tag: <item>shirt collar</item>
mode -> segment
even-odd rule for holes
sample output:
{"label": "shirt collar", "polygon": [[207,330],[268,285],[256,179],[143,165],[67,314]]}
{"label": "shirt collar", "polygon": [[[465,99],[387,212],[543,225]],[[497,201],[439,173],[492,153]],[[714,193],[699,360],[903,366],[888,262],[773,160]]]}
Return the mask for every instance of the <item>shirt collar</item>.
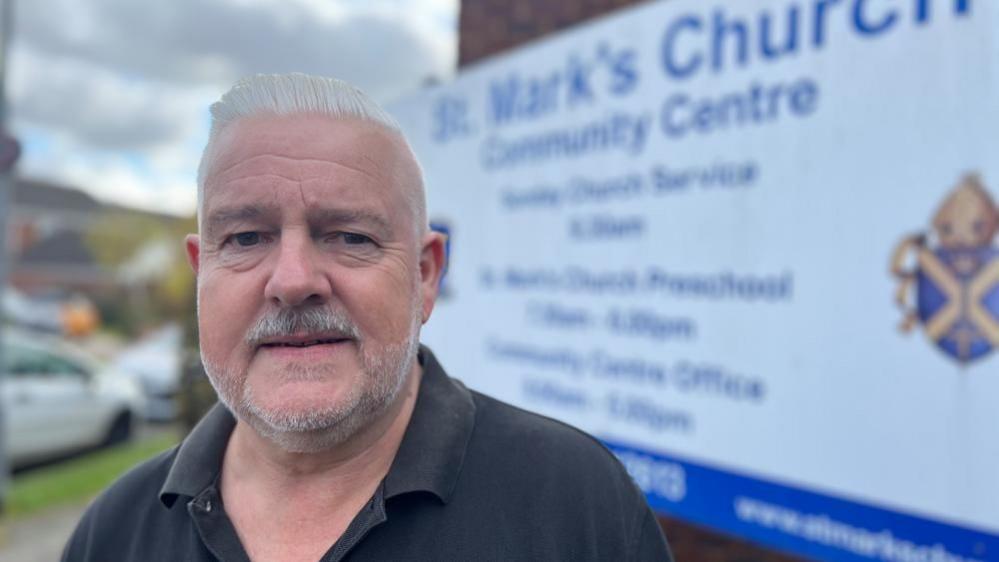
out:
{"label": "shirt collar", "polygon": [[449,378],[429,348],[421,346],[419,358],[424,370],[416,404],[407,429],[385,481],[385,498],[389,498],[409,492],[424,491],[433,493],[445,503],[449,501],[460,474],[475,419],[475,406],[469,391],[461,382]]}
{"label": "shirt collar", "polygon": [[159,494],[160,499],[167,507],[171,507],[179,495],[195,497],[215,481],[220,471],[227,442],[235,425],[235,417],[219,402],[195,426],[181,445],[174,460]]}
{"label": "shirt collar", "polygon": [[[410,492],[426,491],[436,495],[444,504],[449,501],[459,476],[474,424],[475,408],[470,392],[459,382],[449,378],[430,350],[421,344],[418,356],[423,372],[417,399],[408,427],[386,478],[384,493],[386,499]],[[235,418],[222,404],[216,404],[195,427],[181,445],[160,491],[160,500],[170,508],[180,495],[195,497],[215,482],[219,474],[227,442],[235,425]]]}

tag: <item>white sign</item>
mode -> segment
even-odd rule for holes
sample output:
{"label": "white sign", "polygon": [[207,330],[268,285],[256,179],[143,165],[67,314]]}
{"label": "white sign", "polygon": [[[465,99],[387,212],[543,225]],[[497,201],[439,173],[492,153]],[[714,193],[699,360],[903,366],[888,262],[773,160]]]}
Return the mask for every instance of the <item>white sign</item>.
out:
{"label": "white sign", "polygon": [[605,441],[622,459],[658,510],[820,559],[915,561],[999,560],[999,213],[999,7],[991,0],[758,0],[723,2],[674,0],[640,6],[470,68],[453,82],[404,99],[393,107],[425,170],[431,218],[450,230],[450,260],[444,293],[423,336],[452,375],[489,394],[578,426]]}

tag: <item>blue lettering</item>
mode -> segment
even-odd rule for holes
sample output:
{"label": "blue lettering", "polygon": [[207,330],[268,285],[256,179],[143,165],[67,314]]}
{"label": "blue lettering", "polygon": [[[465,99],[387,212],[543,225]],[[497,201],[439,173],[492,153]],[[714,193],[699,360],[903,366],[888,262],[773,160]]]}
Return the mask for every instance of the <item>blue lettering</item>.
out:
{"label": "blue lettering", "polygon": [[527,117],[534,117],[540,115],[545,112],[546,108],[554,108],[546,93],[546,87],[545,83],[539,80],[532,80],[528,83],[526,103],[524,105],[522,113]]}
{"label": "blue lettering", "polygon": [[490,83],[489,102],[491,120],[497,125],[504,125],[517,120],[534,119],[555,111],[558,107],[558,94],[560,83],[560,75],[556,72],[545,77],[522,80],[518,74],[512,74],[505,80],[496,80]]}
{"label": "blue lettering", "polygon": [[663,40],[663,64],[667,73],[674,78],[681,79],[688,77],[699,69],[703,62],[703,54],[696,52],[684,63],[677,62],[676,55],[675,42],[680,32],[686,29],[697,31],[702,30],[702,24],[700,19],[694,16],[686,16],[675,21],[668,27]]}
{"label": "blue lettering", "polygon": [[[931,0],[917,0],[916,13],[916,21],[920,24],[927,24],[930,20],[930,9],[929,5]],[[954,0],[954,10],[956,14],[965,15],[970,12],[970,0]]]}
{"label": "blue lettering", "polygon": [[574,57],[570,59],[568,67],[568,89],[567,94],[568,102],[572,104],[582,101],[592,101],[594,96],[590,83],[590,77],[592,68],[582,63]]}
{"label": "blue lettering", "polygon": [[826,23],[827,8],[840,3],[840,0],[818,0],[815,6],[813,25],[813,35],[812,39],[813,45],[817,48],[822,47],[824,43]]}
{"label": "blue lettering", "polygon": [[503,151],[502,142],[497,138],[490,136],[483,141],[480,150],[480,157],[481,165],[486,169],[493,169],[503,166],[505,162]]}
{"label": "blue lettering", "polygon": [[586,394],[582,391],[548,381],[525,379],[523,383],[523,393],[526,398],[548,402],[563,408],[584,409],[589,406],[589,400]]}
{"label": "blue lettering", "polygon": [[765,13],[761,14],[760,19],[760,51],[764,58],[774,59],[785,53],[789,54],[797,51],[799,10],[797,6],[793,6],[788,10],[787,33],[782,46],[774,46],[771,27],[771,14]]}
{"label": "blue lettering", "polygon": [[520,87],[520,80],[518,76],[514,75],[503,81],[493,81],[489,86],[490,98],[491,118],[494,123],[501,124],[514,120],[516,116],[515,114],[516,104]]}
{"label": "blue lettering", "polygon": [[689,105],[690,100],[686,95],[678,94],[670,97],[664,104],[662,111],[661,124],[664,134],[670,137],[678,137],[686,134],[686,127],[681,124],[675,116],[677,110]]}
{"label": "blue lettering", "polygon": [[606,240],[641,237],[645,231],[645,223],[643,217],[637,216],[618,217],[607,215],[594,215],[583,217],[573,217],[568,224],[570,237],[577,241]]}
{"label": "blue lettering", "polygon": [[798,116],[804,116],[816,111],[819,93],[818,86],[811,80],[804,79],[791,86],[789,96],[789,106],[794,114]]}
{"label": "blue lettering", "polygon": [[[712,104],[704,103],[699,106],[694,112],[692,122],[695,129],[703,133],[710,132],[715,121],[715,109]],[[724,119],[725,114],[721,113],[719,117]]]}
{"label": "blue lettering", "polygon": [[817,109],[818,87],[812,80],[806,78],[790,84],[773,84],[765,87],[755,83],[750,84],[745,90],[692,100],[684,94],[673,94],[663,103],[659,126],[667,137],[681,137],[690,132],[705,134],[721,130],[763,124],[776,120],[785,115],[804,117]]}
{"label": "blue lettering", "polygon": [[853,23],[858,32],[868,35],[878,35],[887,31],[896,23],[899,17],[897,11],[891,9],[880,21],[872,22],[865,18],[867,0],[855,0],[853,8]]}
{"label": "blue lettering", "polygon": [[610,87],[611,92],[616,95],[623,95],[628,93],[634,89],[638,82],[638,75],[636,67],[635,69],[636,54],[634,50],[626,50],[617,57],[611,64],[612,81]]}
{"label": "blue lettering", "polygon": [[916,15],[916,21],[922,24],[927,23],[929,19],[929,0],[917,0]]}
{"label": "blue lettering", "polygon": [[[925,26],[934,16],[934,9],[949,9],[955,17],[967,16],[971,11],[972,0],[851,0],[809,0],[807,8],[802,2],[787,2],[785,7],[778,10],[761,10],[752,16],[731,15],[722,8],[714,9],[710,19],[693,14],[681,15],[667,24],[662,39],[660,55],[662,68],[668,77],[679,80],[689,79],[708,66],[716,73],[735,67],[743,67],[757,60],[774,60],[795,54],[806,45],[816,49],[824,48],[831,27],[840,20],[836,16],[841,14],[849,32],[866,37],[883,36],[898,28],[903,21]],[[912,7],[911,13],[902,9],[898,4],[906,4]]]}
{"label": "blue lettering", "polygon": [[444,97],[435,102],[432,114],[433,124],[431,135],[433,140],[439,143],[443,143],[455,138],[468,135],[471,128],[467,119],[467,103],[463,98]]}
{"label": "blue lettering", "polygon": [[712,64],[715,71],[720,71],[724,66],[723,54],[725,50],[724,44],[727,37],[735,38],[736,59],[739,65],[743,66],[748,62],[749,46],[748,29],[745,22],[736,20],[727,23],[722,12],[718,11],[714,13],[712,35]]}

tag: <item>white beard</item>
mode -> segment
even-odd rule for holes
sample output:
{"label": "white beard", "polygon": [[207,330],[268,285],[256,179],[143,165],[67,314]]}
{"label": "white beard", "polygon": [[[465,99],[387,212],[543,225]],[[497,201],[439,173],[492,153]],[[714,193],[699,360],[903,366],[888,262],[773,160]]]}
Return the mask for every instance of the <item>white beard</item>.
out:
{"label": "white beard", "polygon": [[[418,352],[422,313],[417,299],[412,315],[409,337],[404,341],[385,345],[378,349],[369,349],[363,339],[357,340],[363,378],[362,383],[352,388],[339,402],[305,412],[276,411],[262,407],[245,380],[247,374],[230,372],[225,365],[214,364],[201,354],[206,373],[220,400],[239,420],[245,422],[260,436],[288,452],[311,453],[332,449],[348,440],[383,415],[394,402],[407,381]],[[313,375],[306,369],[292,375],[308,378]]]}

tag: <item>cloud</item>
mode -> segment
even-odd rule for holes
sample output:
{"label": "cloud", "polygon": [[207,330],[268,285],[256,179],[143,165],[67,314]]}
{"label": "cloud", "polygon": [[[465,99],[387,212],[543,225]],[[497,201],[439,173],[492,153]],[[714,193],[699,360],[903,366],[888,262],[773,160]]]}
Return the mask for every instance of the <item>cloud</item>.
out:
{"label": "cloud", "polygon": [[197,115],[205,96],[191,89],[132,79],[90,62],[50,56],[41,56],[29,49],[21,48],[13,55],[10,100],[13,118],[18,122],[59,130],[97,148],[137,150],[180,141],[195,131],[201,125],[190,117]]}
{"label": "cloud", "polygon": [[165,145],[161,148],[140,153],[133,151],[99,150],[81,144],[72,136],[26,127],[22,134],[28,148],[19,164],[19,170],[22,176],[52,181],[74,187],[82,188],[97,198],[110,203],[137,207],[156,212],[166,212],[181,215],[193,212],[196,196],[195,177],[192,163],[197,161],[199,148],[189,143]]}
{"label": "cloud", "polygon": [[[353,82],[377,97],[395,94],[428,76],[446,73],[453,64],[453,49],[434,37],[438,33],[428,32],[424,10],[428,6],[441,10],[442,2],[409,2],[409,9],[398,9],[387,3],[359,4],[337,8],[335,3],[304,2],[171,0],[166,2],[136,2],[132,0],[51,0],[25,3],[18,19],[20,40],[35,51],[58,57],[72,57],[97,61],[127,75],[168,82],[195,84],[227,84],[248,73],[299,71],[337,76]],[[56,19],[52,13],[65,14]]]}
{"label": "cloud", "polygon": [[415,89],[429,77],[447,77],[454,67],[457,0],[398,0],[333,2],[326,0],[174,0],[154,2],[127,0],[35,0],[19,3],[10,66],[11,117],[15,131],[28,141],[21,172],[75,185],[105,197],[121,189],[126,199],[143,205],[179,209],[194,202],[187,195],[207,131],[207,106],[240,77],[251,73],[299,71],[340,77],[359,86],[382,103]]}

